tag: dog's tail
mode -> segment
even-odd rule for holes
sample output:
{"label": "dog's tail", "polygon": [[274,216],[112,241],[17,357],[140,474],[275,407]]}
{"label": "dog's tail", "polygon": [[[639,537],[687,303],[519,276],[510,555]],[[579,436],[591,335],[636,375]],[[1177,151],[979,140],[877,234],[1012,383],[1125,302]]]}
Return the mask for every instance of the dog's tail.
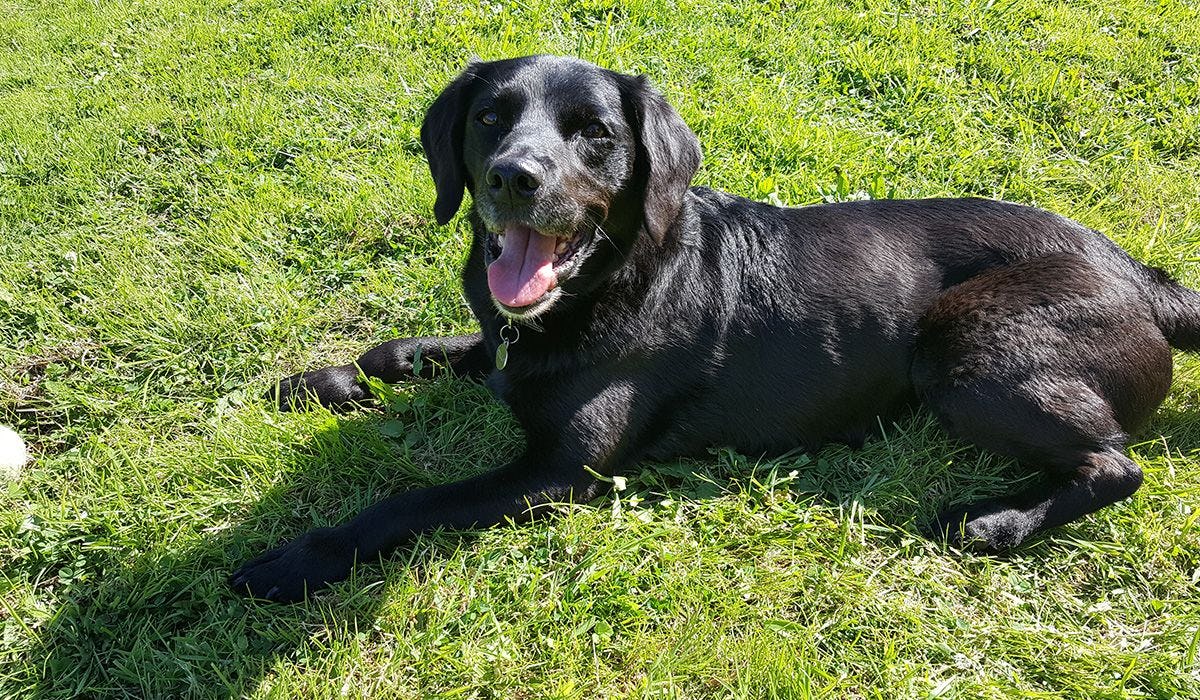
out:
{"label": "dog's tail", "polygon": [[1147,289],[1147,295],[1158,325],[1170,345],[1179,349],[1193,351],[1200,351],[1200,293],[1177,283],[1165,272],[1157,268],[1146,268],[1153,278]]}

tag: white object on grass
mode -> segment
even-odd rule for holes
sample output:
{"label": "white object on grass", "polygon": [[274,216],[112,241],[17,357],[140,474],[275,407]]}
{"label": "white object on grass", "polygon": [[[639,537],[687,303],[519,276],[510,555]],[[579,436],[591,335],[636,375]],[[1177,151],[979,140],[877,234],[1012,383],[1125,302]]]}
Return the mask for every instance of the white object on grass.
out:
{"label": "white object on grass", "polygon": [[8,427],[0,425],[0,480],[13,480],[19,476],[27,461],[28,456],[25,443],[15,431]]}

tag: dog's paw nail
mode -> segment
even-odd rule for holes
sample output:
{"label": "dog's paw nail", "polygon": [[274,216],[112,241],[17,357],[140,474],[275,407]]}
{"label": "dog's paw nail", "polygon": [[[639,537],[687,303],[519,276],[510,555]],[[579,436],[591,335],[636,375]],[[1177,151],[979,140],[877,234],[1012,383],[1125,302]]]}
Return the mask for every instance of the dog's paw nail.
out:
{"label": "dog's paw nail", "polygon": [[279,592],[280,588],[279,586],[274,586],[268,590],[264,597],[266,599],[274,599],[275,594]]}

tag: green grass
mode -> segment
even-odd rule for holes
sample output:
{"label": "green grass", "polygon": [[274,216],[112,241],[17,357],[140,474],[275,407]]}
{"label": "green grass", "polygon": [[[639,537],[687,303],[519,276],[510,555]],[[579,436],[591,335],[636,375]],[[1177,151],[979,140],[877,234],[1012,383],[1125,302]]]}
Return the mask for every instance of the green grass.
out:
{"label": "green grass", "polygon": [[859,452],[836,448],[768,463],[722,451],[707,460],[643,465],[626,489],[533,525],[426,537],[305,606],[248,603],[225,590],[223,576],[244,558],[313,526],[338,522],[384,494],[484,470],[518,447],[515,425],[478,385],[445,379],[406,386],[412,402],[402,414],[277,414],[254,397],[279,375],[345,360],[389,337],[469,331],[473,325],[457,286],[466,226],[437,227],[417,129],[425,107],[468,58],[561,52],[652,77],[701,138],[706,158],[696,183],[792,205],[839,198],[980,195],[1042,205],[1105,232],[1136,256],[1200,287],[1200,11],[1184,0],[970,1],[635,2],[531,0],[523,4],[322,0],[0,0],[0,419],[29,435],[35,459],[21,481],[0,486],[0,698],[380,697],[1061,698],[1200,698],[1200,360],[1178,354],[1176,388],[1131,453],[1148,475],[1138,495],[1002,557],[964,556],[918,537],[915,525],[949,500],[1006,492],[1022,475],[1008,463],[947,440],[923,413],[900,422]]}

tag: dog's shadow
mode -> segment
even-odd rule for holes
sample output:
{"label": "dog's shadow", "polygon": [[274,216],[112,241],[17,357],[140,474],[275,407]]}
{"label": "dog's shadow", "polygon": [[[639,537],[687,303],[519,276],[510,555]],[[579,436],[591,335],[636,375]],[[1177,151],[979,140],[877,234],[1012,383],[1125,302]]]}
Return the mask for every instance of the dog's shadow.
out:
{"label": "dog's shadow", "polygon": [[[462,446],[459,468],[481,470],[489,466],[479,455],[495,457],[502,438],[483,446],[468,433],[490,434],[503,426],[482,426],[504,409],[490,406],[485,389],[446,379],[423,384],[412,394],[415,404],[404,417],[371,410],[313,419],[322,426],[311,437],[265,459],[294,465],[279,485],[264,493],[248,510],[233,487],[208,515],[199,510],[183,518],[222,520],[222,510],[236,525],[207,531],[187,545],[162,544],[133,558],[109,563],[95,578],[45,582],[59,587],[60,608],[38,629],[28,630],[34,638],[24,669],[7,675],[32,690],[32,698],[119,697],[243,697],[282,674],[277,665],[286,658],[288,666],[317,667],[324,661],[310,642],[315,636],[353,640],[358,630],[373,630],[389,582],[436,567],[473,533],[435,533],[383,561],[359,566],[350,580],[302,604],[289,606],[246,599],[230,590],[225,579],[240,563],[315,526],[334,524],[388,493],[463,477],[430,464],[440,451]],[[229,463],[241,458],[218,452],[217,459]],[[246,464],[243,475],[262,469],[260,464]],[[262,450],[249,459],[262,462]],[[270,410],[268,420],[283,420]]]}
{"label": "dog's shadow", "polygon": [[[153,549],[119,566],[107,567],[101,577],[73,584],[65,603],[37,633],[28,671],[37,676],[33,698],[121,696],[136,697],[241,697],[272,681],[279,665],[321,667],[320,644],[309,644],[314,635],[352,637],[355,630],[373,629],[390,582],[441,565],[472,533],[436,533],[380,562],[358,567],[352,579],[304,604],[285,607],[239,597],[226,587],[225,575],[244,560],[313,526],[335,523],[385,494],[467,475],[427,469],[440,456],[458,454],[458,469],[482,470],[501,453],[519,447],[515,425],[478,385],[445,379],[419,384],[408,396],[414,403],[403,416],[368,410],[337,416],[292,455],[297,468],[286,482],[263,495],[235,526],[214,531],[190,547]],[[707,500],[741,488],[786,488],[822,504],[863,504],[893,529],[897,538],[919,536],[920,523],[951,502],[998,495],[1031,477],[1015,465],[944,436],[929,413],[917,410],[887,426],[861,450],[837,446],[770,459],[753,459],[727,451],[715,451],[713,458],[642,465],[630,475],[631,489],[647,498]],[[1194,445],[1200,437],[1194,416],[1167,406],[1156,416],[1145,435],[1170,435],[1172,444]],[[1167,449],[1163,440],[1148,440],[1140,445],[1144,455]],[[1021,549],[1045,546],[1040,537]]]}
{"label": "dog's shadow", "polygon": [[245,600],[231,593],[222,581],[233,560],[220,553],[248,551],[245,541],[261,541],[262,517],[275,511],[293,489],[278,489],[256,507],[244,523],[214,535],[208,541],[181,549],[149,552],[118,568],[109,568],[98,579],[72,585],[65,601],[38,635],[37,645],[27,657],[37,664],[33,698],[111,697],[240,697],[250,694],[269,672],[274,660],[293,651],[310,633],[311,626],[336,621],[353,626],[373,621],[379,596],[366,587],[332,605],[318,603],[279,615],[277,606]]}

